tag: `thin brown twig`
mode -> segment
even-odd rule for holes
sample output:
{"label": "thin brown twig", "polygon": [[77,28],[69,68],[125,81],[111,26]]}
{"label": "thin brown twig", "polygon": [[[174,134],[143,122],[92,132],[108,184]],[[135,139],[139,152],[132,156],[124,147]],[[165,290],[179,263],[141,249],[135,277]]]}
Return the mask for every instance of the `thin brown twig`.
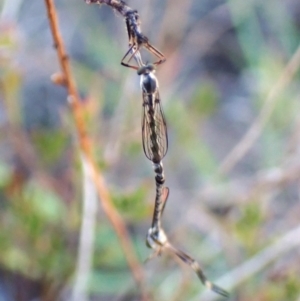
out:
{"label": "thin brown twig", "polygon": [[246,133],[240,141],[236,145],[232,150],[225,158],[221,164],[218,170],[218,175],[223,175],[227,173],[243,158],[260,135],[263,129],[270,117],[274,109],[277,100],[279,95],[284,89],[291,81],[300,67],[300,45],[284,69],[276,83],[274,84],[267,97],[263,107],[260,113]]}
{"label": "thin brown twig", "polygon": [[119,238],[124,254],[130,269],[135,280],[142,292],[143,296],[143,300],[147,300],[146,295],[143,289],[143,282],[144,276],[142,268],[136,257],[134,249],[130,241],[129,235],[121,217],[114,207],[112,203],[110,195],[104,179],[98,166],[97,165],[93,155],[91,141],[87,133],[87,129],[82,109],[80,100],[72,74],[69,61],[59,29],[57,15],[53,0],[45,0],[50,26],[62,73],[65,81],[69,96],[68,98],[73,116],[79,142],[79,148],[90,166],[92,173],[92,177],[100,200],[103,208]]}

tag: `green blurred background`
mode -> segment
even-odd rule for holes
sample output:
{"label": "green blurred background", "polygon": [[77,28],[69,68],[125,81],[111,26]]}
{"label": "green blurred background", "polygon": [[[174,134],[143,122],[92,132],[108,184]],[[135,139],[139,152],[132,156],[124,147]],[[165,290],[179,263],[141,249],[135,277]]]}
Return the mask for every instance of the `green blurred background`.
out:
{"label": "green blurred background", "polygon": [[[299,77],[298,73],[278,91],[278,80],[298,47],[300,35],[300,4],[298,0],[247,1],[227,0],[129,0],[128,4],[139,11],[143,31],[154,45],[166,55],[168,61],[157,69],[164,111],[168,122],[169,150],[164,160],[165,173],[170,194],[164,217],[163,224],[171,241],[200,261],[209,278],[231,291],[230,300],[283,301],[300,301],[300,205],[299,200],[300,154]],[[51,83],[50,76],[60,69],[49,28],[44,1],[2,0],[0,8],[0,269],[0,300],[71,300],[77,261],[82,212],[83,181],[78,147],[65,89]],[[121,66],[120,61],[129,46],[123,18],[108,6],[88,5],[82,0],[72,1],[56,0],[62,34],[70,57],[75,78],[82,97],[90,134],[94,140],[98,164],[102,167],[106,181],[115,204],[126,223],[141,263],[151,252],[145,247],[145,236],[151,222],[155,192],[154,176],[151,164],[143,154],[141,143],[141,121],[142,103],[139,79],[135,72]],[[126,263],[118,239],[101,208],[97,207],[92,264],[88,284],[89,300],[140,300],[139,294]],[[192,270],[174,261],[172,257],[165,254],[144,265],[147,287],[153,300],[216,300],[220,297],[205,290]],[[270,91],[275,93],[260,134],[240,161],[225,172],[219,173],[223,161],[248,130],[267,103]],[[291,64],[298,70],[299,59]]]}

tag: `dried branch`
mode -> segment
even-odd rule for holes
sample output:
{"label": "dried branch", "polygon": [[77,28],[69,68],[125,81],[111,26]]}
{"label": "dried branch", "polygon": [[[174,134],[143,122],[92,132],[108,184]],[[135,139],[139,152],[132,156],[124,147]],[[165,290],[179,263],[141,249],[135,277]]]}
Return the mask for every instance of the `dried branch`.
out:
{"label": "dried branch", "polygon": [[73,116],[79,142],[79,147],[91,171],[91,174],[95,187],[103,208],[119,238],[126,259],[136,282],[142,291],[144,300],[146,300],[145,294],[143,290],[143,281],[144,277],[142,268],[136,257],[134,249],[130,241],[129,235],[121,217],[114,207],[112,203],[110,195],[104,179],[98,166],[97,165],[92,152],[92,148],[90,139],[88,135],[80,100],[72,74],[68,58],[60,32],[57,17],[56,11],[53,0],[45,0],[50,26],[62,73],[69,94],[68,98]]}

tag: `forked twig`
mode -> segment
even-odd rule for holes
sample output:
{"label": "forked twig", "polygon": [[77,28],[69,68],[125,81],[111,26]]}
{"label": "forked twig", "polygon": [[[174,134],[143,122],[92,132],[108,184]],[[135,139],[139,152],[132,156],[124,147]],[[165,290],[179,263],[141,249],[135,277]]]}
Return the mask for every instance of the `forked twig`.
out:
{"label": "forked twig", "polygon": [[279,95],[286,87],[291,81],[300,67],[300,45],[284,69],[276,83],[274,84],[267,97],[263,107],[260,113],[246,133],[242,138],[225,158],[221,164],[219,168],[218,173],[222,175],[229,172],[242,158],[249,150],[253,144],[257,139],[260,135],[263,129],[270,117],[274,109],[277,100]]}
{"label": "forked twig", "polygon": [[[56,11],[53,0],[45,0],[50,26],[62,73],[69,96],[68,98],[73,116],[79,142],[79,147],[86,160],[87,164],[90,166],[92,179],[93,179],[99,198],[101,201],[103,208],[119,238],[124,254],[134,278],[139,287],[143,290],[143,281],[144,277],[142,268],[136,257],[134,249],[130,241],[129,235],[123,222],[121,217],[112,204],[111,198],[104,179],[93,155],[91,143],[90,139],[87,133],[87,129],[80,100],[71,71],[69,62],[59,28]],[[144,300],[146,300],[145,294],[142,290]]]}

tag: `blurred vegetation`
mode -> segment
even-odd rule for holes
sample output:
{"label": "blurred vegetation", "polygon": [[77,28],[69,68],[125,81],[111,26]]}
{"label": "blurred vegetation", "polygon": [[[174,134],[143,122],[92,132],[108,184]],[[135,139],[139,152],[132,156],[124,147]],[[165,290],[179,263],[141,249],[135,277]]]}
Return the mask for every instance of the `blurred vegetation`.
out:
{"label": "blurred vegetation", "polygon": [[[248,1],[227,0],[149,1],[130,0],[128,5],[139,10],[143,31],[154,45],[166,55],[168,61],[157,69],[163,106],[168,124],[169,150],[164,162],[167,185],[171,191],[164,215],[163,223],[171,241],[200,261],[210,279],[215,280],[254,258],[299,225],[300,213],[299,190],[300,166],[299,71],[273,102],[272,112],[257,141],[231,170],[220,176],[217,170],[224,159],[245,134],[265,105],[268,93],[273,89],[287,64],[297,50],[300,38],[300,2],[296,0]],[[43,1],[1,0],[0,5],[0,265],[0,300],[69,300],[76,269],[82,213],[82,174],[77,143],[64,89],[51,83],[50,76],[59,70]],[[124,21],[107,6],[87,5],[82,1],[56,0],[62,32],[82,99],[90,134],[93,139],[99,166],[103,169],[114,203],[127,225],[141,263],[151,252],[145,247],[145,236],[151,222],[155,189],[152,166],[143,155],[140,130],[142,102],[138,76],[120,65],[128,44]],[[93,262],[88,285],[91,300],[139,300],[139,296],[116,235],[103,213],[102,208],[98,206]],[[300,249],[292,246],[273,259],[266,258],[258,272],[248,274],[245,280],[233,279],[230,300],[300,301]],[[216,300],[218,296],[202,294],[205,290],[191,270],[164,254],[145,264],[147,287],[153,300]]]}

